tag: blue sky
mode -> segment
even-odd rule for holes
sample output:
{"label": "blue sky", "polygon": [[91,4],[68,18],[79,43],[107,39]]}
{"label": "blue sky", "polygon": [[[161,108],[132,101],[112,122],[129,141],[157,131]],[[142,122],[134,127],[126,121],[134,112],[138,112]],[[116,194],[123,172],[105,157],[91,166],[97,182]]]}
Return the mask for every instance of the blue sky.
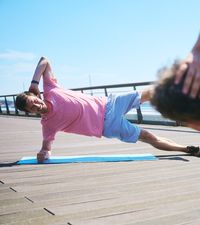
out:
{"label": "blue sky", "polygon": [[151,81],[156,79],[156,71],[161,67],[172,62],[176,58],[184,58],[190,50],[196,40],[200,30],[200,15],[199,11],[200,5],[200,0],[169,0],[167,1],[157,0],[58,0],[0,0],[0,25],[1,29],[0,42],[0,95],[17,93],[28,89],[37,62],[41,56],[45,56],[49,58],[58,81],[64,88],[71,88],[95,85],[114,84],[147,81]]}

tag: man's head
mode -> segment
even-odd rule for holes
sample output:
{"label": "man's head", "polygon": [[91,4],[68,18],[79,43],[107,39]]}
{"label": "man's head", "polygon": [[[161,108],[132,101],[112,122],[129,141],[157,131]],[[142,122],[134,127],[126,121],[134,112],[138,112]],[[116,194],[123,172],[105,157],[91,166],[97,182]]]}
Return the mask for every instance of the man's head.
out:
{"label": "man's head", "polygon": [[47,106],[44,101],[39,98],[34,94],[30,92],[24,92],[20,94],[19,94],[16,99],[16,108],[22,111],[28,112],[31,113],[36,113],[43,114],[48,112],[48,110]]}
{"label": "man's head", "polygon": [[151,104],[155,107],[156,110],[160,112],[163,116],[171,119],[177,121],[185,122],[189,126],[195,129],[200,130],[200,99],[198,98],[193,99],[186,95],[182,93],[182,89],[185,78],[187,71],[184,75],[180,83],[176,85],[174,82],[175,78],[175,74],[179,67],[180,63],[176,61],[171,68],[163,68],[158,72],[159,78],[158,82],[155,85],[151,100]]}

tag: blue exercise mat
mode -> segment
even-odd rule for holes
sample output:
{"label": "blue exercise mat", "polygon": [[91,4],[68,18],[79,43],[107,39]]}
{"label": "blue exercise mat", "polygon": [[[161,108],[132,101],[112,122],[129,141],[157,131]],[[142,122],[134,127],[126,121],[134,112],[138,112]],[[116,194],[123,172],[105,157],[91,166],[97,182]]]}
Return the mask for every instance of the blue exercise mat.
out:
{"label": "blue exercise mat", "polygon": [[[70,163],[82,163],[87,162],[85,163],[94,162],[115,162],[134,161],[142,161],[157,160],[157,159],[154,155],[150,154],[122,154],[118,155],[92,155],[72,156],[52,156],[47,160],[44,161],[43,164],[51,164]],[[36,157],[23,157],[22,159],[17,162],[17,164],[21,165],[24,164],[38,164]]]}

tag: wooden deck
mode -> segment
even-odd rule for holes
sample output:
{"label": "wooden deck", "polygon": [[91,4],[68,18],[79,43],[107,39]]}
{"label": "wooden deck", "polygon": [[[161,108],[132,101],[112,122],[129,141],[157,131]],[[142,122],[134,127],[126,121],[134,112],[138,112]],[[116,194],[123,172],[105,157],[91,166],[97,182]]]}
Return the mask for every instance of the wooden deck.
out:
{"label": "wooden deck", "polygon": [[[15,165],[14,162],[25,156],[35,155],[40,148],[41,138],[40,123],[38,119],[13,118],[9,117],[0,117],[0,224],[9,225],[94,225],[194,225],[200,224],[200,158],[193,157],[182,154],[160,151],[144,143],[128,144],[116,140],[104,138],[100,139],[59,133],[53,147],[53,155],[61,155],[113,154],[146,153],[153,153],[160,158],[156,161],[148,161],[112,163],[88,163],[45,165]],[[200,134],[187,128],[154,126],[143,126],[161,136],[169,138],[185,145],[199,145]]]}

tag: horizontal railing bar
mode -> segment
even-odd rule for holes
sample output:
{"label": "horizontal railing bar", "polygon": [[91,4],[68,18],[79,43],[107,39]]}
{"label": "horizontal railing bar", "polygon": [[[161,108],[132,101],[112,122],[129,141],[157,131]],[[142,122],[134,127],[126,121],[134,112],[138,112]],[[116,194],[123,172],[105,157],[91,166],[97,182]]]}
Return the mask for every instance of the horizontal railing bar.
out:
{"label": "horizontal railing bar", "polygon": [[[77,91],[82,91],[80,92],[85,93],[84,91],[91,91],[91,93],[87,93],[93,95],[93,90],[101,89],[101,95],[107,96],[110,91],[109,89],[116,89],[111,91],[114,92],[120,92],[122,91],[116,88],[121,88],[132,87],[133,90],[137,90],[136,88],[140,86],[145,86],[150,85],[154,83],[153,81],[149,81],[147,82],[128,83],[120,84],[108,85],[92,86],[90,87],[74,88],[70,90]],[[18,116],[27,117],[40,117],[39,115],[35,114],[26,113],[22,113],[16,109],[16,108],[15,104],[14,105],[15,111],[10,111],[8,104],[8,100],[10,103],[10,100],[6,99],[12,97],[13,101],[13,103],[15,103],[15,98],[16,98],[17,94],[12,94],[8,95],[1,95],[0,97],[4,101],[6,108],[6,112],[5,110],[3,111],[0,103],[0,115]],[[129,119],[130,121],[138,123],[149,124],[156,124],[173,125],[171,124],[177,125],[181,125],[174,121],[166,121],[163,117],[163,120],[157,120],[153,121],[150,119],[144,119],[144,115],[140,107],[136,111],[136,119],[130,118]],[[43,94],[43,92],[40,93]]]}
{"label": "horizontal railing bar", "polygon": [[[101,89],[114,88],[128,87],[137,86],[135,87],[139,86],[142,86],[149,85],[153,83],[153,81],[148,81],[146,82],[129,83],[119,84],[109,85],[93,86],[89,87],[75,88],[70,89],[76,91],[85,90]],[[18,95],[16,94],[10,94],[8,95],[0,95],[0,98],[7,97],[12,97]]]}

